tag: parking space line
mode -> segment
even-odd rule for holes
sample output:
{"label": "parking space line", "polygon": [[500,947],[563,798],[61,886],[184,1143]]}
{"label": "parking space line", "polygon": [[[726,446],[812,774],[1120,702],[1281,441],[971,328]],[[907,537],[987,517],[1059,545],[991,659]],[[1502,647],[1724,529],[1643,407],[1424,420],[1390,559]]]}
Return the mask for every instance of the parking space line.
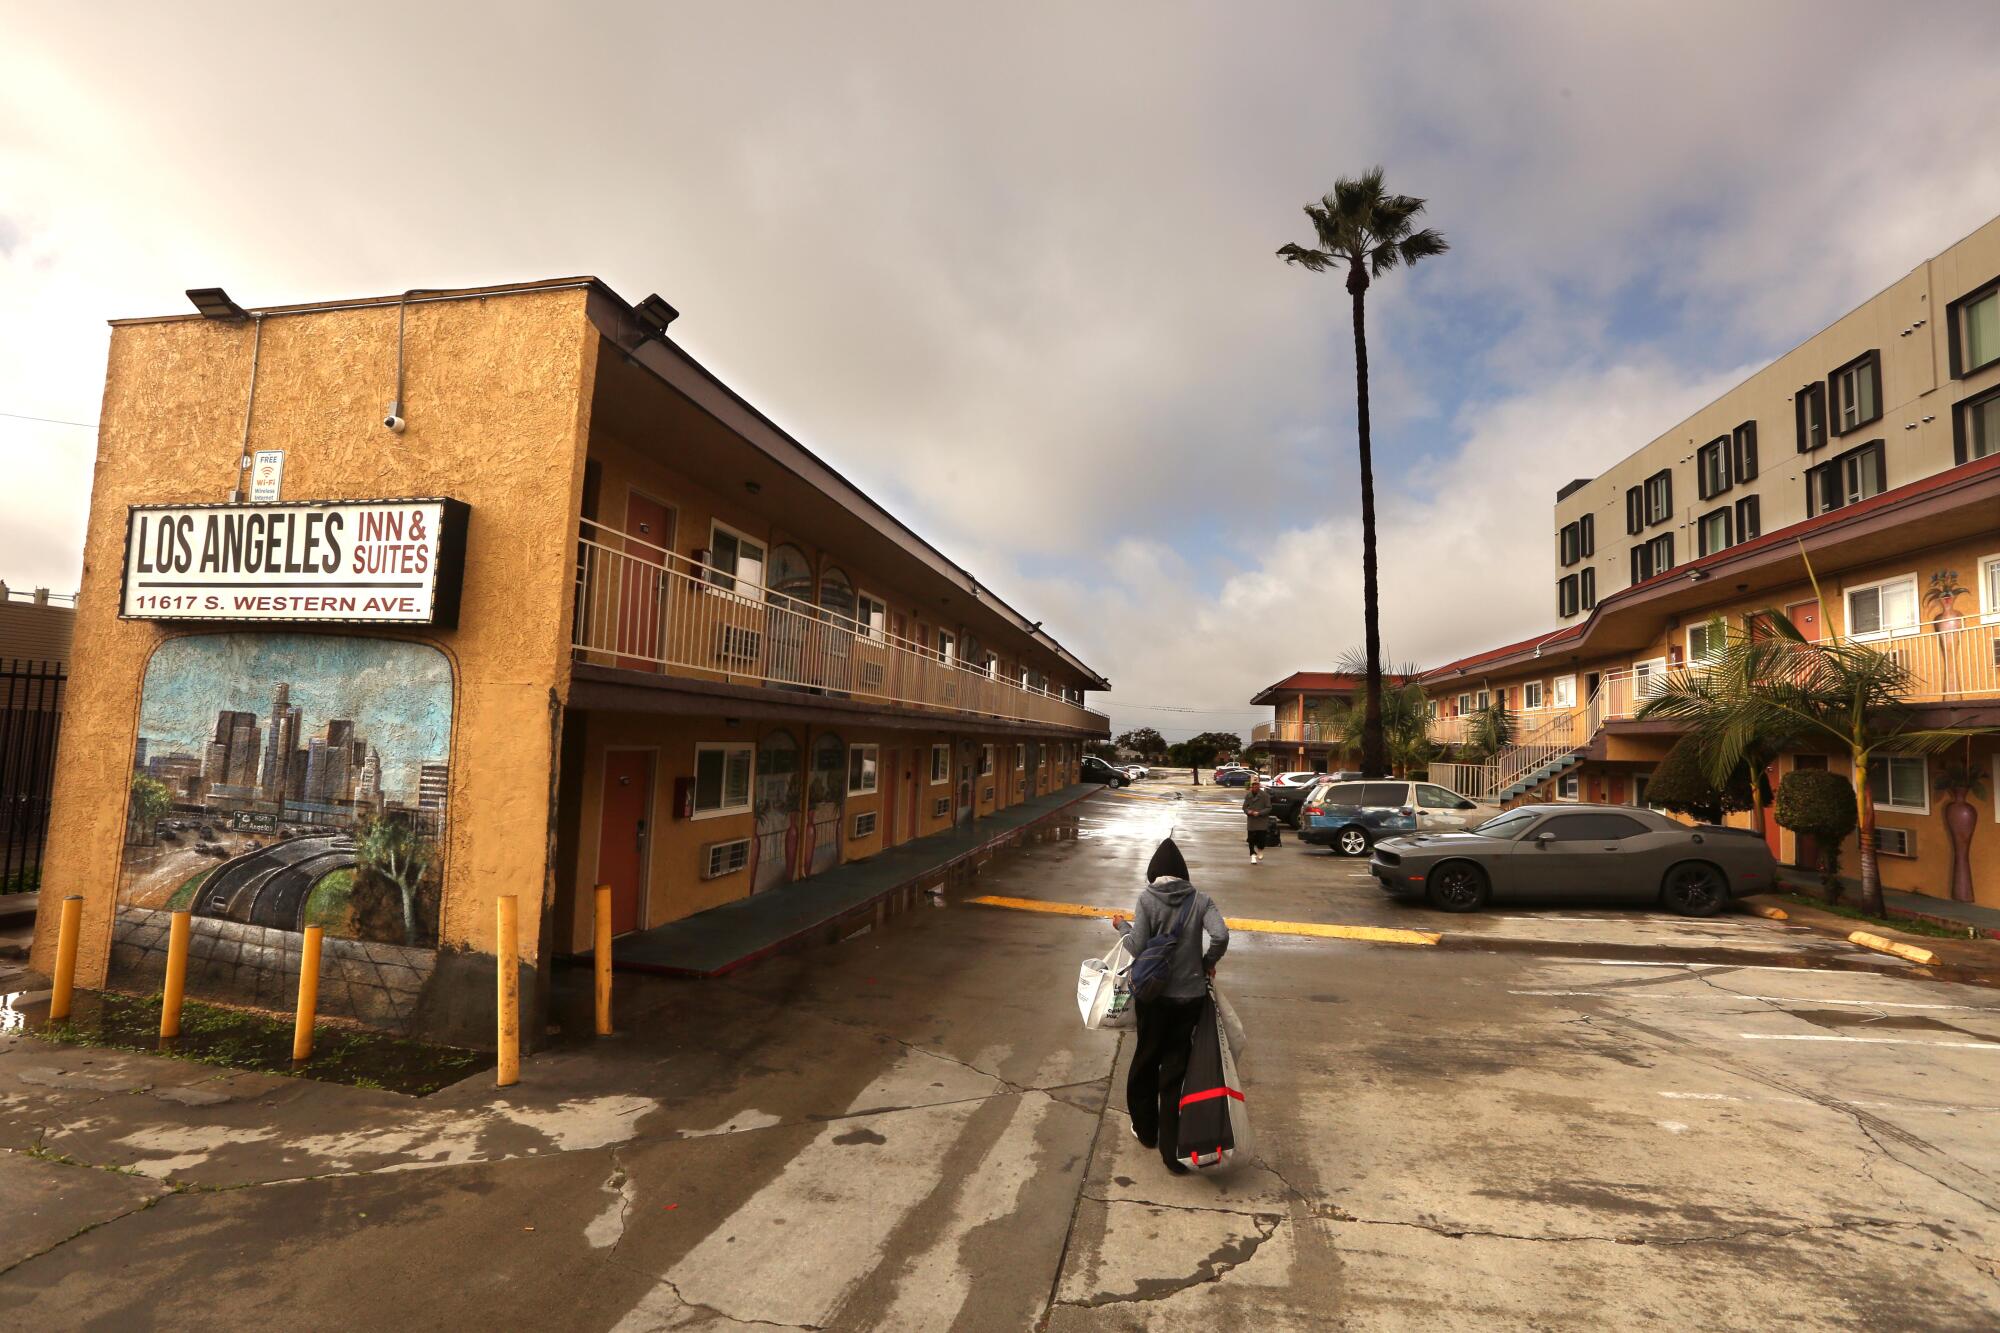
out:
{"label": "parking space line", "polygon": [[1964,1011],[2000,1015],[2000,1006],[1983,1006],[1882,1001],[1861,999],[1840,999],[1821,997],[1782,997],[1734,993],[1685,993],[1663,994],[1646,991],[1611,990],[1536,990],[1508,990],[1509,995],[1554,997],[1573,996],[1650,1000],[1681,1004],[1693,999],[1706,999],[1719,1003],[1742,1000],[1801,1005],[1846,1005],[1870,1008]]}
{"label": "parking space line", "polygon": [[2000,1053],[2000,1042],[1973,1042],[1927,1041],[1905,1038],[1870,1037],[1818,1034],[1768,1034],[1738,1033],[1738,1038],[1746,1040],[1832,1042],[1871,1044],[1895,1044],[1983,1050]]}
{"label": "parking space line", "polygon": [[[1230,930],[1256,934],[1275,934],[1314,938],[1332,938],[1426,946],[1436,944],[1441,937],[1438,933],[1395,928],[1224,917]],[[985,895],[969,899],[975,904],[1016,910],[1077,917],[1109,918],[1130,915],[1126,909],[1097,907],[1088,905]]]}

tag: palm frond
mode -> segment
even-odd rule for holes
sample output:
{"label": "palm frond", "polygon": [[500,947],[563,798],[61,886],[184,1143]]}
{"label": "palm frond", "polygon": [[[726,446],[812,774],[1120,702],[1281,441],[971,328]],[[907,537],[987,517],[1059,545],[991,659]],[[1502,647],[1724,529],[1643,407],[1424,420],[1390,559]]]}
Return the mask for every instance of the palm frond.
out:
{"label": "palm frond", "polygon": [[1295,244],[1289,243],[1279,249],[1276,254],[1287,262],[1301,265],[1314,272],[1321,272],[1332,266],[1336,261],[1336,256],[1323,251],[1306,249]]}

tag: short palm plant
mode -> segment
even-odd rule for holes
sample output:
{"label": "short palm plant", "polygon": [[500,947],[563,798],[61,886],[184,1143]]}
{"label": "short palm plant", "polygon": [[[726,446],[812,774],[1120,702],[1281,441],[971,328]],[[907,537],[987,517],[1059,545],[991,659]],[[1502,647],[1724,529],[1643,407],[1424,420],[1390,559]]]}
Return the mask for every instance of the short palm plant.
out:
{"label": "short palm plant", "polygon": [[1636,720],[1671,720],[1687,723],[1705,764],[1710,785],[1721,791],[1741,766],[1749,770],[1752,808],[1756,828],[1762,833],[1772,795],[1766,774],[1770,765],[1795,742],[1797,727],[1783,716],[1756,706],[1756,692],[1765,682],[1781,677],[1792,657],[1792,646],[1783,639],[1745,629],[1730,629],[1719,617],[1708,625],[1708,643],[1724,645],[1720,652],[1701,663],[1664,675],[1635,714]]}

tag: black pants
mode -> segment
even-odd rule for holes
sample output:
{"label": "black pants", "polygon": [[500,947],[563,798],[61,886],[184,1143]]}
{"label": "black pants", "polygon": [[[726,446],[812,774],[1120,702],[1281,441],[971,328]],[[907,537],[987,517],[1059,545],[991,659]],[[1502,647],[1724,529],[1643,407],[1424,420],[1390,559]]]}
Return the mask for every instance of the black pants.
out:
{"label": "black pants", "polygon": [[1137,1041],[1128,1076],[1127,1095],[1132,1124],[1141,1141],[1155,1141],[1163,1159],[1172,1163],[1177,1149],[1180,1098],[1194,1030],[1205,1004],[1204,998],[1137,1001]]}
{"label": "black pants", "polygon": [[1252,829],[1247,832],[1247,842],[1249,849],[1253,853],[1277,844],[1273,831],[1268,829]]}

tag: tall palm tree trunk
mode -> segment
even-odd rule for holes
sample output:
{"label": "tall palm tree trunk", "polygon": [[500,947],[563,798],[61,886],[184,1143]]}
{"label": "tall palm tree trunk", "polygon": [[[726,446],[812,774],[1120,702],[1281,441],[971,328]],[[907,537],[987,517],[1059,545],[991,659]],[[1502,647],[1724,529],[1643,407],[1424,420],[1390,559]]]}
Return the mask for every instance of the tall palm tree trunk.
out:
{"label": "tall palm tree trunk", "polygon": [[1380,651],[1377,560],[1365,321],[1365,294],[1368,284],[1368,273],[1358,262],[1351,266],[1346,285],[1352,297],[1356,366],[1358,443],[1363,555],[1364,641],[1366,661],[1366,689],[1360,766],[1365,777],[1384,777],[1388,772],[1382,717],[1382,679]]}
{"label": "tall palm tree trunk", "polygon": [[1868,783],[1866,753],[1856,753],[1853,757],[1854,786],[1857,800],[1860,871],[1860,909],[1876,917],[1886,916],[1877,858],[1875,805]]}

